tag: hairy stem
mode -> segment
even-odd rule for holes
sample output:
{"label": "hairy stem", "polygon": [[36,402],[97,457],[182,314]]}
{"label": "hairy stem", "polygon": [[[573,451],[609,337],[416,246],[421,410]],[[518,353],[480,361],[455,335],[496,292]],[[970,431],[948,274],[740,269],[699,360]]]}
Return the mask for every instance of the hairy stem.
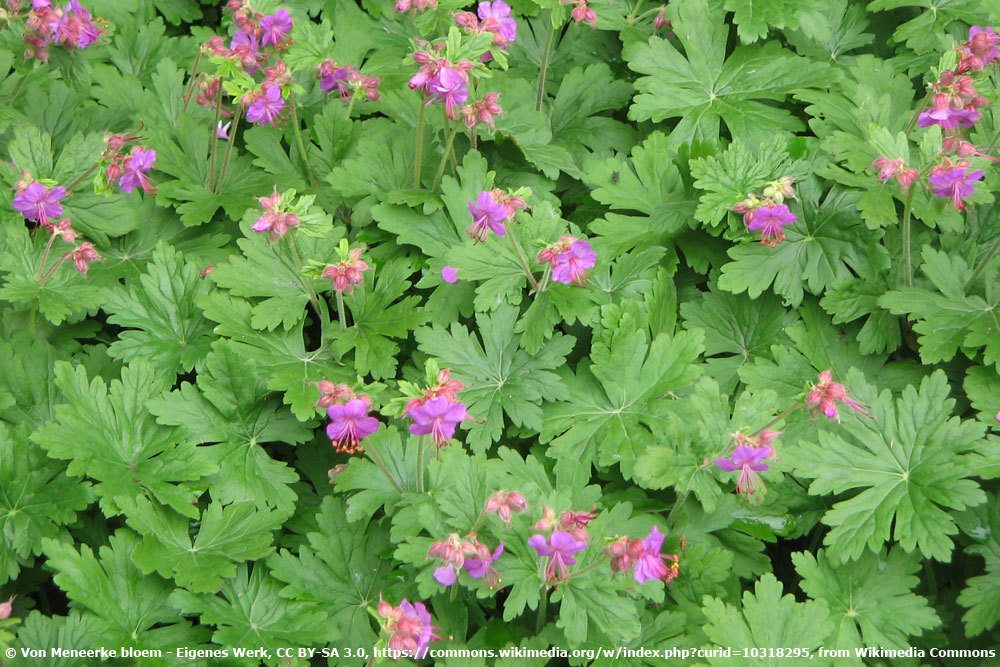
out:
{"label": "hairy stem", "polygon": [[425,440],[424,436],[419,436],[418,441],[416,479],[417,491],[422,494],[425,490]]}
{"label": "hairy stem", "polygon": [[237,132],[242,115],[242,107],[237,107],[230,129],[228,142],[220,173],[213,193],[218,194],[226,178],[232,154]]}
{"label": "hairy stem", "polygon": [[210,128],[211,146],[208,190],[215,192],[217,152],[218,138],[218,127],[221,114],[222,104],[222,88],[221,85],[215,99],[216,105],[213,123]]}
{"label": "hairy stem", "polygon": [[423,142],[425,119],[425,106],[422,102],[419,110],[418,121],[416,131],[416,141],[414,153],[414,158],[415,162],[414,169],[414,189],[420,190],[421,186],[421,178]]}
{"label": "hairy stem", "polygon": [[186,112],[189,106],[190,100],[197,77],[203,53],[200,48],[195,60],[190,78],[183,97],[184,103],[182,108],[182,112]]}
{"label": "hairy stem", "polygon": [[433,181],[431,190],[436,191],[443,177],[449,154],[452,148],[459,127],[458,123],[454,123],[452,127],[448,131],[445,147]]}
{"label": "hairy stem", "polygon": [[297,114],[297,107],[294,94],[290,94],[290,107],[293,131],[300,156],[302,160],[310,183],[314,189],[318,187],[318,182],[311,168],[309,161],[307,152],[302,137],[300,125]]}
{"label": "hairy stem", "polygon": [[644,3],[644,0],[636,0],[636,1],[626,19],[626,23],[632,24],[636,15],[638,11]]}
{"label": "hairy stem", "polygon": [[552,20],[550,9],[546,14],[548,24],[548,32],[543,50],[539,68],[539,77],[536,98],[536,111],[540,111],[545,97],[545,88],[548,66],[555,34],[555,27]]}
{"label": "hairy stem", "polygon": [[913,276],[911,246],[911,221],[912,205],[915,189],[912,184],[907,193],[904,208],[901,231],[904,266],[905,285],[912,288],[913,280]]}
{"label": "hairy stem", "polygon": [[404,490],[402,486],[391,473],[381,456],[376,449],[370,447],[365,450],[373,461],[379,468],[390,482],[397,492],[404,493]]}
{"label": "hairy stem", "polygon": [[341,330],[346,330],[347,328],[345,308],[343,294],[339,291],[335,291],[339,322]]}
{"label": "hairy stem", "polygon": [[529,281],[535,293],[539,290],[539,284],[534,276],[522,247],[517,239],[516,233],[511,225],[507,232],[522,269]]}
{"label": "hairy stem", "polygon": [[541,632],[545,625],[547,613],[549,590],[547,586],[543,588],[540,598],[536,617],[535,630],[536,634]]}
{"label": "hairy stem", "polygon": [[53,231],[48,241],[42,255],[40,264],[35,276],[36,281],[40,281],[44,271],[46,263],[55,239],[57,235]]}
{"label": "hairy stem", "polygon": [[292,234],[286,237],[292,260],[309,300],[313,306],[320,324],[320,341],[319,348],[322,348],[326,339],[326,325],[329,320],[329,314],[325,303],[319,297],[314,288],[310,279],[303,275],[303,264],[297,248],[295,236]]}
{"label": "hairy stem", "polygon": [[[75,179],[66,187],[67,193],[71,193],[73,189],[93,174],[98,167],[98,163],[95,163],[89,167]],[[71,197],[71,194],[67,195]]]}

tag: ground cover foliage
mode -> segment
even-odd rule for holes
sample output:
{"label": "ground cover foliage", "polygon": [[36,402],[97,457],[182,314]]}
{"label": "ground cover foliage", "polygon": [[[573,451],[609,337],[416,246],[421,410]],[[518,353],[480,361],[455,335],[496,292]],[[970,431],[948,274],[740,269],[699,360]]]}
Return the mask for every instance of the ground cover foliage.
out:
{"label": "ground cover foliage", "polygon": [[[862,664],[816,655],[817,648],[915,648],[919,657],[871,658],[868,665],[956,664],[921,649],[1000,649],[1000,257],[998,59],[1000,4],[994,0],[675,0],[662,7],[636,0],[519,0],[468,5],[456,0],[80,0],[5,0],[0,23],[0,602],[0,648],[96,646],[230,651],[189,665],[311,664],[301,657],[237,658],[231,647],[338,648],[312,664],[546,665],[567,659],[429,656],[428,649],[736,646],[799,651],[760,664]],[[746,665],[717,655],[669,664]],[[91,661],[46,657],[22,664],[83,665]],[[170,654],[135,664],[177,664]],[[372,647],[400,652],[374,661]]]}

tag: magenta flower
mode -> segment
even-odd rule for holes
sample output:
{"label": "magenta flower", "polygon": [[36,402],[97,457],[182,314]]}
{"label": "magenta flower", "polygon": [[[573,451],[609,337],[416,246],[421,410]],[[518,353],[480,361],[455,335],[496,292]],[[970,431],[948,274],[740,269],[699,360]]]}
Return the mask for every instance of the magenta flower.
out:
{"label": "magenta flower", "polygon": [[431,616],[422,602],[411,603],[404,598],[398,606],[394,607],[384,600],[379,600],[378,613],[384,620],[384,627],[388,635],[388,647],[394,651],[402,652],[407,656],[419,659],[425,656],[430,642],[440,638],[435,632]]}
{"label": "magenta flower", "polygon": [[586,280],[588,270],[594,267],[597,257],[590,244],[584,240],[576,240],[570,246],[568,251],[560,254],[556,257],[551,274],[552,280],[568,285],[582,285]]}
{"label": "magenta flower", "polygon": [[715,464],[727,472],[741,470],[736,489],[740,495],[749,496],[753,495],[758,491],[765,492],[766,488],[758,472],[768,470],[768,465],[762,462],[766,459],[773,458],[775,452],[772,446],[768,445],[759,446],[739,445],[730,457],[716,459]]}
{"label": "magenta flower", "polygon": [[458,273],[459,269],[455,267],[447,266],[442,268],[441,273],[442,280],[447,283],[452,284],[456,283],[458,280]]}
{"label": "magenta flower", "polygon": [[332,288],[337,292],[351,294],[355,286],[363,283],[363,274],[370,266],[361,259],[363,248],[359,247],[350,249],[348,253],[348,259],[342,261],[337,264],[325,267],[321,275],[325,278],[330,279]]}
{"label": "magenta flower", "polygon": [[561,531],[554,531],[547,541],[542,534],[537,534],[531,537],[527,543],[539,556],[550,558],[546,570],[546,577],[549,582],[565,579],[568,574],[568,567],[576,563],[574,555],[586,548],[586,543],[578,540],[568,533]]}
{"label": "magenta flower", "polygon": [[814,408],[818,408],[828,419],[836,419],[838,415],[836,403],[841,402],[863,415],[867,415],[867,407],[849,397],[845,386],[833,381],[832,373],[829,369],[818,374],[818,381],[807,394],[806,403]]}
{"label": "magenta flower", "polygon": [[504,544],[501,542],[491,554],[487,551],[478,558],[467,558],[464,563],[464,568],[471,578],[476,580],[485,578],[488,584],[493,587],[500,583],[500,578],[496,571],[492,565],[502,554],[504,550]]}
{"label": "magenta flower", "polygon": [[505,224],[510,218],[507,208],[495,199],[491,191],[482,191],[475,200],[468,203],[469,210],[473,218],[473,223],[467,230],[468,236],[478,242],[483,242],[488,238],[491,231],[498,236],[504,236],[506,232]]}
{"label": "magenta flower", "polygon": [[511,17],[511,7],[502,0],[494,0],[493,2],[485,1],[479,3],[477,9],[478,18],[482,21],[480,28],[484,31],[494,33],[493,45],[502,48],[510,45],[516,40],[517,26],[516,21]]}
{"label": "magenta flower", "polygon": [[974,170],[970,172],[967,166],[955,166],[951,168],[935,169],[928,178],[932,191],[936,196],[944,198],[951,198],[955,209],[960,211],[965,208],[964,198],[972,195],[975,191],[975,182],[981,180],[984,176],[984,170]]}
{"label": "magenta flower", "polygon": [[[634,578],[639,583],[655,579],[663,580],[667,583],[676,578],[678,570],[676,555],[665,555],[661,553],[664,536],[655,525],[647,537],[642,539],[638,555],[634,558]],[[670,567],[665,563],[665,559],[673,561]]]}
{"label": "magenta flower", "polygon": [[281,8],[276,11],[273,15],[267,15],[262,18],[260,22],[260,27],[263,33],[261,44],[264,46],[277,46],[284,41],[292,29],[292,19],[287,9]]}
{"label": "magenta flower", "polygon": [[378,430],[380,423],[375,417],[368,416],[370,402],[364,397],[352,399],[341,405],[336,404],[329,407],[327,413],[331,420],[326,430],[327,434],[336,450],[341,453],[354,453],[362,450],[360,442]]}
{"label": "magenta flower", "polygon": [[500,489],[488,498],[483,511],[486,514],[497,514],[504,523],[509,524],[512,519],[513,514],[522,512],[527,509],[527,501],[521,493],[517,492],[508,492]]}
{"label": "magenta flower", "polygon": [[76,0],[70,0],[55,21],[48,25],[53,34],[53,43],[58,44],[67,43],[79,49],[83,49],[94,43],[100,37],[100,31],[94,24],[90,12]]}
{"label": "magenta flower", "polygon": [[356,91],[363,91],[364,97],[370,101],[374,101],[379,99],[378,87],[381,80],[377,77],[363,76],[355,66],[337,66],[330,60],[324,60],[317,68],[317,75],[320,80],[320,88],[327,94],[337,91],[342,100],[348,101],[353,97]]}
{"label": "magenta flower", "polygon": [[152,193],[154,189],[145,176],[152,168],[157,158],[155,150],[144,150],[138,146],[134,146],[129,156],[125,158],[122,164],[122,173],[118,180],[119,188],[124,192],[129,193],[140,187],[145,193]]}
{"label": "magenta flower", "polygon": [[67,189],[61,186],[56,186],[50,190],[38,181],[34,181],[17,193],[12,202],[13,208],[22,214],[26,219],[44,223],[51,218],[57,218],[63,214],[63,207],[59,202],[67,195]]}
{"label": "magenta flower", "polygon": [[271,242],[275,242],[281,238],[293,228],[298,227],[300,223],[298,216],[292,213],[281,210],[281,195],[275,191],[273,195],[257,198],[263,210],[261,215],[252,226],[252,230],[256,232],[268,232]]}
{"label": "magenta flower", "polygon": [[286,104],[282,97],[281,90],[278,86],[270,86],[265,89],[261,95],[260,90],[247,109],[246,114],[247,119],[251,122],[262,125],[273,124],[275,120]]}
{"label": "magenta flower", "polygon": [[927,127],[937,124],[943,129],[953,129],[960,126],[971,127],[980,119],[980,113],[976,107],[970,107],[956,106],[952,97],[946,94],[939,93],[934,96],[932,106],[918,115],[918,122],[921,127]]}
{"label": "magenta flower", "polygon": [[769,247],[775,247],[786,238],[782,228],[797,221],[796,217],[784,203],[755,208],[750,214],[750,221],[747,225],[748,230],[761,232],[761,243]]}
{"label": "magenta flower", "polygon": [[90,242],[83,242],[68,254],[73,260],[76,270],[82,274],[87,274],[90,263],[101,259],[101,256]]}
{"label": "magenta flower", "polygon": [[450,400],[443,396],[435,396],[417,404],[408,406],[407,414],[413,421],[409,428],[410,433],[414,435],[430,435],[435,444],[440,447],[446,445],[453,437],[457,426],[468,418],[466,406],[462,403]]}
{"label": "magenta flower", "polygon": [[220,120],[217,124],[216,132],[216,136],[222,139],[226,140],[230,139],[228,133],[231,126],[231,122],[224,123]]}
{"label": "magenta flower", "polygon": [[958,67],[974,71],[982,70],[1000,57],[1000,50],[998,46],[1000,42],[1000,35],[990,27],[971,26],[968,35],[968,41],[961,50],[962,55]]}
{"label": "magenta flower", "polygon": [[451,118],[455,118],[455,108],[459,105],[465,103],[468,98],[468,78],[466,72],[449,64],[444,64],[427,83],[426,90],[429,95],[428,103],[439,100],[443,101],[447,115]]}

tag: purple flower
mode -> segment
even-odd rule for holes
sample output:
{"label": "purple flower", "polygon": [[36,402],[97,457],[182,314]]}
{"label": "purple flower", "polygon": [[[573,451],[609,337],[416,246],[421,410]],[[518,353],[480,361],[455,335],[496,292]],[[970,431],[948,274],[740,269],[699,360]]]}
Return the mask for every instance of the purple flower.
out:
{"label": "purple flower", "polygon": [[249,121],[256,124],[265,125],[272,124],[285,105],[281,92],[280,86],[271,86],[265,89],[263,96],[259,93],[247,109],[246,116]]}
{"label": "purple flower", "polygon": [[330,63],[329,67],[320,70],[320,88],[327,94],[337,90],[342,97],[349,97],[352,92],[348,86],[351,76],[351,68],[348,66],[343,66],[337,67]]}
{"label": "purple flower", "polygon": [[156,160],[156,150],[144,150],[136,146],[122,164],[122,173],[118,180],[119,188],[124,192],[129,193],[140,187],[145,193],[152,193],[154,189],[145,176],[152,168]]}
{"label": "purple flower", "polygon": [[968,107],[954,106],[952,96],[945,94],[939,93],[934,96],[932,106],[918,115],[918,122],[921,127],[927,127],[937,124],[943,129],[951,129],[961,126],[971,127],[980,119],[980,112],[974,107]]}
{"label": "purple flower", "polygon": [[377,607],[378,613],[384,620],[384,626],[388,636],[388,647],[394,651],[405,652],[409,657],[424,658],[430,641],[441,638],[436,635],[431,616],[422,602],[410,603],[407,599],[403,599],[398,606],[394,607],[384,600],[380,600]]}
{"label": "purple flower", "polygon": [[754,495],[758,490],[762,492],[767,489],[757,472],[768,470],[768,464],[762,462],[766,459],[773,458],[775,452],[772,446],[768,445],[759,446],[739,445],[730,457],[716,459],[715,464],[727,472],[741,470],[736,489],[739,494],[746,496]]}
{"label": "purple flower", "polygon": [[501,582],[496,570],[491,566],[502,554],[504,550],[504,544],[500,543],[492,553],[482,558],[466,558],[464,564],[464,568],[472,579],[481,579],[485,578],[490,587],[494,587]]}
{"label": "purple flower", "polygon": [[510,6],[502,0],[495,0],[491,2],[485,1],[479,3],[477,9],[478,18],[482,21],[481,29],[494,34],[494,45],[502,48],[508,46],[516,40],[517,25],[515,20],[510,18],[511,12]]}
{"label": "purple flower", "polygon": [[453,437],[457,426],[468,417],[466,406],[459,402],[454,402],[443,396],[435,396],[421,403],[408,408],[407,413],[414,423],[410,425],[409,430],[412,435],[431,435],[432,439],[439,447],[447,444]]}
{"label": "purple flower", "polygon": [[974,183],[984,177],[984,170],[969,171],[967,166],[956,166],[954,167],[934,170],[928,178],[932,191],[936,196],[944,198],[950,197],[956,210],[962,211],[965,207],[964,198],[972,195],[975,191]]}
{"label": "purple flower", "polygon": [[40,182],[34,181],[18,193],[14,198],[12,203],[13,207],[23,215],[26,219],[44,223],[53,218],[57,218],[63,214],[63,207],[59,202],[66,196],[67,192],[63,186],[56,186],[50,190]]}
{"label": "purple flower", "polygon": [[634,578],[639,583],[655,579],[665,579],[670,572],[664,561],[664,557],[661,552],[664,536],[655,525],[647,537],[643,538],[639,555],[634,560]]}
{"label": "purple flower", "polygon": [[353,453],[359,450],[359,443],[365,438],[376,432],[381,424],[375,417],[368,416],[369,402],[363,398],[354,398],[343,404],[336,404],[329,407],[327,413],[331,420],[326,430],[327,434],[337,451],[343,453]]}
{"label": "purple flower", "polygon": [[285,39],[292,29],[292,19],[287,9],[281,8],[276,11],[273,15],[267,15],[262,18],[260,22],[260,26],[263,32],[263,36],[261,42],[263,46],[277,46]]}
{"label": "purple flower", "polygon": [[586,548],[586,544],[564,531],[554,531],[547,541],[542,534],[536,534],[529,539],[527,544],[537,552],[539,556],[548,557],[549,561],[546,571],[546,577],[550,582],[565,579],[568,574],[568,567],[576,563],[574,555]]}
{"label": "purple flower", "polygon": [[76,0],[70,0],[64,8],[58,20],[50,23],[49,27],[53,33],[53,42],[57,44],[67,43],[77,48],[83,49],[92,44],[99,38],[100,32],[93,22],[90,12]]}
{"label": "purple flower", "polygon": [[769,247],[775,247],[786,238],[782,228],[797,221],[796,217],[784,203],[755,208],[750,214],[750,220],[746,226],[750,231],[761,231],[761,243]]}
{"label": "purple flower", "polygon": [[501,203],[496,201],[491,191],[482,191],[475,200],[468,203],[469,210],[473,218],[473,223],[467,230],[468,236],[478,242],[483,242],[488,238],[490,230],[499,237],[506,234],[505,222],[510,218],[507,208]]}
{"label": "purple flower", "polygon": [[442,267],[441,274],[442,280],[447,283],[452,284],[456,283],[458,280],[458,273],[459,269],[454,267],[448,266]]}
{"label": "purple flower", "polygon": [[444,102],[446,112],[450,118],[454,118],[455,107],[466,102],[468,98],[468,84],[467,75],[464,71],[444,64],[426,84],[426,89],[430,96],[428,103],[439,100]]}
{"label": "purple flower", "polygon": [[228,132],[229,132],[231,126],[231,122],[224,123],[220,120],[217,124],[216,132],[216,136],[222,139],[228,140],[229,138]]}
{"label": "purple flower", "polygon": [[597,257],[590,244],[584,240],[574,240],[566,251],[555,256],[552,266],[551,279],[567,285],[582,285],[586,280],[588,270],[594,267]]}

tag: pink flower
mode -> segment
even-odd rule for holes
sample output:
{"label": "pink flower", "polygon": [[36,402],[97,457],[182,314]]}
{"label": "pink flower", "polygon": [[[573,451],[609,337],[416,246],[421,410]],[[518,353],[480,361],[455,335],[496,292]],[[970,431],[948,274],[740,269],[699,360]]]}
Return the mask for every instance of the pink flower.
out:
{"label": "pink flower", "polygon": [[818,374],[818,381],[807,394],[806,403],[814,408],[818,408],[827,418],[832,419],[838,418],[836,402],[841,402],[863,415],[868,415],[866,406],[850,398],[847,394],[846,388],[841,384],[833,381],[832,373],[829,369]]}
{"label": "pink flower", "polygon": [[495,117],[502,114],[503,110],[497,102],[500,93],[490,92],[485,94],[482,100],[472,103],[461,108],[461,113],[468,127],[475,127],[479,122],[487,125],[493,127],[495,123]]}
{"label": "pink flower", "polygon": [[509,524],[513,514],[522,512],[527,509],[527,502],[523,495],[517,492],[509,492],[502,490],[496,492],[488,498],[483,511],[486,514],[497,514],[503,522]]}
{"label": "pink flower", "polygon": [[468,98],[468,76],[464,70],[446,64],[439,69],[436,75],[428,81],[425,89],[429,96],[428,103],[439,100],[443,101],[447,115],[451,118],[455,118],[455,107],[466,102]]}
{"label": "pink flower", "polygon": [[66,188],[59,186],[49,189],[38,181],[33,181],[17,193],[12,202],[13,208],[22,214],[26,219],[44,223],[51,218],[57,218],[63,214],[63,207],[59,202],[66,196],[67,192]]}
{"label": "pink flower", "polygon": [[888,157],[880,156],[874,161],[872,166],[879,172],[878,176],[879,180],[886,182],[895,176],[904,165],[904,161],[901,157],[891,161]]}
{"label": "pink flower", "polygon": [[415,13],[420,13],[424,11],[429,7],[436,7],[437,3],[437,0],[396,0],[395,5],[395,10],[400,13],[404,13],[412,10]]}
{"label": "pink flower", "polygon": [[286,38],[292,29],[292,19],[288,10],[280,7],[273,15],[266,15],[260,20],[260,25],[263,35],[261,42],[262,46],[279,46]]}
{"label": "pink flower", "polygon": [[12,597],[0,604],[0,621],[6,620],[11,616],[13,608],[12,605],[14,597]]}
{"label": "pink flower", "polygon": [[750,231],[761,231],[761,243],[769,247],[775,247],[786,238],[782,228],[797,221],[796,217],[785,204],[776,204],[755,208],[750,215],[750,221],[746,226]]}
{"label": "pink flower", "polygon": [[355,66],[337,66],[330,60],[325,60],[317,68],[317,75],[320,79],[320,88],[328,94],[337,91],[342,100],[348,101],[354,96],[356,91],[361,91],[363,96],[371,102],[379,99],[378,87],[380,83],[380,78],[363,76]]}
{"label": "pink flower", "polygon": [[502,554],[504,550],[504,544],[501,542],[491,554],[485,546],[477,543],[480,552],[477,558],[466,558],[464,565],[466,571],[472,579],[486,579],[487,583],[493,589],[501,582],[498,574],[492,565]]}
{"label": "pink flower", "polygon": [[337,452],[351,454],[362,450],[360,442],[377,431],[381,423],[374,417],[367,416],[371,401],[365,396],[350,399],[343,405],[334,404],[328,408],[327,413],[331,420],[326,432]]}
{"label": "pink flower", "polygon": [[969,171],[967,164],[958,163],[954,166],[943,165],[934,169],[928,179],[933,193],[938,197],[951,198],[955,209],[960,211],[965,208],[964,198],[972,195],[975,191],[975,182],[981,180],[985,175],[983,170],[977,170]]}
{"label": "pink flower", "polygon": [[378,615],[385,619],[384,627],[388,635],[388,646],[391,650],[401,652],[407,656],[422,659],[426,654],[429,642],[440,638],[435,632],[436,628],[432,624],[432,618],[422,602],[411,603],[404,598],[396,608],[381,599],[378,605]]}
{"label": "pink flower", "polygon": [[458,273],[459,269],[454,267],[448,266],[442,267],[441,274],[442,280],[446,283],[453,284],[458,281]]}
{"label": "pink flower", "polygon": [[597,20],[596,12],[591,8],[586,0],[575,0],[575,5],[571,13],[571,17],[577,24],[586,23],[596,28]]}
{"label": "pink flower", "polygon": [[157,157],[155,150],[144,150],[138,146],[134,146],[130,155],[122,161],[122,173],[118,180],[119,188],[124,192],[129,193],[140,187],[146,193],[153,193],[155,189],[146,178],[146,174],[152,169]]}
{"label": "pink flower", "polygon": [[998,46],[1000,42],[1000,35],[990,27],[971,26],[968,35],[968,42],[959,49],[961,54],[959,69],[965,70],[980,71],[1000,57],[1000,50]]}
{"label": "pink flower", "polygon": [[751,496],[759,492],[765,492],[766,488],[758,472],[768,470],[768,465],[762,461],[774,457],[775,452],[772,446],[768,445],[755,446],[751,445],[739,445],[729,458],[717,458],[714,464],[728,472],[741,470],[736,489],[738,494],[745,496]]}
{"label": "pink flower", "polygon": [[53,235],[57,236],[67,243],[75,243],[77,236],[77,232],[72,229],[70,221],[64,218],[54,225],[51,230]]}
{"label": "pink flower", "polygon": [[83,49],[96,42],[102,32],[94,24],[90,12],[80,4],[79,0],[70,0],[61,12],[57,12],[58,19],[48,25],[53,33],[52,42],[56,44],[62,44],[67,43],[76,48]]}
{"label": "pink flower", "polygon": [[568,533],[561,531],[554,531],[547,540],[543,535],[537,534],[531,537],[527,543],[538,555],[550,559],[546,568],[546,577],[549,582],[553,582],[566,579],[568,575],[568,568],[576,563],[575,554],[587,548],[585,543],[578,540]]}
{"label": "pink flower", "polygon": [[337,292],[349,294],[353,292],[354,287],[362,283],[364,271],[368,270],[369,265],[361,259],[363,248],[352,248],[349,252],[349,259],[342,261],[335,265],[329,265],[322,272],[322,277],[331,280],[332,288]]}
{"label": "pink flower", "polygon": [[407,414],[413,421],[409,428],[410,433],[414,435],[430,435],[435,444],[440,447],[446,445],[453,437],[457,426],[468,418],[466,406],[460,402],[455,402],[443,396],[435,396],[419,404],[407,408]]}
{"label": "pink flower", "polygon": [[597,256],[588,241],[578,239],[572,236],[563,235],[558,242],[551,244],[541,251],[538,256],[538,261],[550,264],[552,271],[551,275],[553,280],[569,285],[583,285],[587,278],[587,271],[595,265]]}
{"label": "pink flower", "polygon": [[954,106],[952,96],[942,93],[935,94],[931,107],[921,113],[918,117],[918,122],[921,127],[927,127],[937,124],[943,129],[952,129],[960,126],[971,127],[980,119],[980,112],[974,107],[964,107]]}
{"label": "pink flower", "polygon": [[493,193],[489,191],[482,191],[475,200],[468,203],[469,211],[473,218],[473,223],[467,230],[469,237],[478,242],[483,242],[488,238],[491,231],[498,236],[504,236],[506,232],[505,222],[509,220],[510,216],[506,207],[495,200]]}
{"label": "pink flower", "polygon": [[516,39],[517,25],[515,20],[511,17],[511,7],[502,0],[494,0],[493,2],[485,1],[479,3],[477,9],[478,18],[482,21],[480,29],[486,32],[491,32],[494,36],[493,45],[502,48],[511,45]]}
{"label": "pink flower", "polygon": [[354,397],[354,393],[348,385],[342,383],[336,384],[326,380],[316,382],[316,386],[321,393],[321,397],[317,402],[316,407],[326,409],[335,404],[340,402],[345,399],[349,400]]}
{"label": "pink flower", "polygon": [[247,119],[251,122],[262,125],[273,124],[275,120],[285,105],[280,88],[276,86],[271,86],[256,93],[246,112]]}
{"label": "pink flower", "polygon": [[[650,580],[659,579],[668,583],[677,577],[677,557],[673,555],[665,555],[661,553],[664,537],[655,525],[649,534],[640,542],[641,548],[634,560],[634,578],[640,584]],[[673,560],[672,566],[668,566],[663,559]]]}
{"label": "pink flower", "polygon": [[665,14],[666,6],[661,4],[653,21],[653,30],[657,32],[665,28],[671,27],[671,21],[665,18]]}
{"label": "pink flower", "polygon": [[268,232],[271,242],[275,242],[284,236],[291,229],[299,226],[300,221],[297,215],[281,210],[281,195],[275,191],[272,195],[259,198],[259,202],[263,209],[261,217],[257,219],[251,229],[256,232]]}
{"label": "pink flower", "polygon": [[74,263],[76,270],[82,274],[87,274],[90,263],[101,259],[101,256],[90,242],[84,242],[69,253]]}
{"label": "pink flower", "polygon": [[227,140],[229,139],[228,133],[231,126],[231,122],[224,123],[220,120],[217,124],[216,132],[216,136],[222,139]]}

